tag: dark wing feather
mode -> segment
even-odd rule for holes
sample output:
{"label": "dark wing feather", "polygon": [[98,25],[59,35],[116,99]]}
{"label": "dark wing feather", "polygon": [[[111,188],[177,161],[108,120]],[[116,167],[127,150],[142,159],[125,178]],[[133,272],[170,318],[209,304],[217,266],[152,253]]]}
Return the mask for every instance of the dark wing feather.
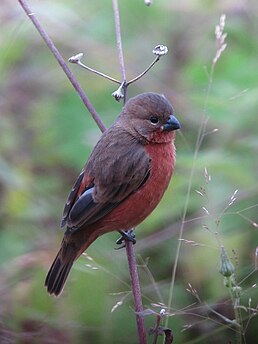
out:
{"label": "dark wing feather", "polygon": [[[72,201],[65,207],[64,220],[68,227],[68,231],[72,232],[84,226],[90,225],[109,213],[132,193],[136,191],[145,183],[149,176],[150,172],[150,159],[144,148],[133,136],[124,131],[111,128],[105,132],[93,151],[85,167],[83,177],[79,177],[68,199]],[[94,176],[89,179],[89,175]],[[90,184],[89,180],[93,180]]]}
{"label": "dark wing feather", "polygon": [[94,191],[94,187],[85,191],[78,199],[73,206],[69,214],[68,225],[69,225],[68,232],[71,233],[75,231],[85,224],[89,225],[95,222],[107,214],[113,209],[117,206],[117,203],[113,203],[107,202],[105,204],[101,203],[95,203],[92,196]]}
{"label": "dark wing feather", "polygon": [[[82,182],[85,176],[85,170],[83,169],[82,171],[75,182],[73,187],[68,197],[64,208],[63,215],[61,223],[61,228],[63,228],[66,224],[68,216],[80,192],[79,192],[82,185]],[[84,191],[88,189],[92,188],[93,184],[92,181],[88,181],[88,182],[87,186],[85,182],[84,183]]]}

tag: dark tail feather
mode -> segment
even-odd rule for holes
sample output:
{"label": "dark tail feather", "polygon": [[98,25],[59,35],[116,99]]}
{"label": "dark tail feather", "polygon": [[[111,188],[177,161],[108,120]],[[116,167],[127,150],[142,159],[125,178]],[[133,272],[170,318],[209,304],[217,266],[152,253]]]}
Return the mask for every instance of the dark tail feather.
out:
{"label": "dark tail feather", "polygon": [[73,264],[74,260],[75,259],[71,259],[67,262],[62,262],[60,249],[48,273],[45,281],[45,285],[49,294],[53,294],[57,297],[62,291],[69,273]]}

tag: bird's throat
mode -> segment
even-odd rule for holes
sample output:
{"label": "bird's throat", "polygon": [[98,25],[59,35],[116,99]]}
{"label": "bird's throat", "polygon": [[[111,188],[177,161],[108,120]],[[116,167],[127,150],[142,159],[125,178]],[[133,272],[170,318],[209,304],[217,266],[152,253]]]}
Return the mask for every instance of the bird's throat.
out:
{"label": "bird's throat", "polygon": [[157,130],[159,131],[152,132],[147,138],[148,142],[153,143],[166,143],[173,142],[175,134],[174,131],[170,131],[168,132]]}

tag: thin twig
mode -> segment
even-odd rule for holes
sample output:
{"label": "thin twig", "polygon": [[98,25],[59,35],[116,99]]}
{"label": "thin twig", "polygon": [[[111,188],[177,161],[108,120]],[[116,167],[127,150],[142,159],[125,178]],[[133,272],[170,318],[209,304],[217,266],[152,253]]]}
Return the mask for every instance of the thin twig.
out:
{"label": "thin twig", "polygon": [[157,315],[156,321],[156,325],[154,331],[154,333],[153,344],[157,344],[157,342],[159,334],[159,329],[161,320],[161,316],[159,315]]}
{"label": "thin twig", "polygon": [[116,79],[109,76],[92,68],[85,65],[81,62],[79,61],[77,64],[85,69],[105,78],[115,83],[120,84],[120,81],[116,80]]}
{"label": "thin twig", "polygon": [[72,63],[76,64],[85,69],[93,73],[103,77],[108,80],[116,83],[120,85],[121,83],[120,81],[116,80],[116,79],[109,76],[90,67],[86,65],[81,62],[81,58],[83,57],[83,53],[80,53],[76,55],[69,58],[68,60],[71,64]]}
{"label": "thin twig", "polygon": [[[200,126],[198,132],[195,148],[189,179],[186,196],[182,218],[179,233],[178,242],[176,250],[175,260],[172,272],[169,294],[168,305],[168,311],[171,308],[174,294],[174,288],[176,275],[181,247],[182,243],[183,234],[185,226],[187,212],[189,204],[192,185],[195,168],[200,146],[203,139],[203,133],[205,130],[207,122],[206,113],[206,107],[205,109],[202,118]],[[168,318],[166,318],[165,327],[169,326],[168,325]],[[208,89],[210,91],[210,85]]]}
{"label": "thin twig", "polygon": [[126,78],[126,74],[124,60],[122,46],[121,32],[120,25],[120,19],[118,6],[118,2],[117,0],[113,0],[113,7],[115,22],[116,33],[117,45],[118,56],[120,68],[120,71],[122,76],[122,80],[121,84],[123,84],[124,96],[124,104],[126,101],[126,93],[127,89]]}
{"label": "thin twig", "polygon": [[[166,54],[168,50],[166,46],[162,45],[158,45],[153,49],[153,53],[157,56],[156,57],[153,61],[144,71],[134,78],[127,82],[126,81],[122,81],[122,82],[106,74],[96,70],[82,63],[81,60],[83,56],[83,53],[80,53],[73,56],[68,59],[69,62],[72,63],[76,64],[81,67],[95,74],[103,77],[108,80],[113,82],[119,84],[121,88],[125,89],[126,88],[131,84],[137,81],[141,78],[159,61],[161,56]],[[215,128],[214,131],[216,130]],[[208,134],[210,133],[205,133]]]}
{"label": "thin twig", "polygon": [[[200,147],[203,140],[204,134],[206,128],[207,122],[207,104],[210,93],[212,81],[213,73],[214,70],[212,69],[207,89],[203,113],[198,132],[195,147],[190,173],[189,180],[187,188],[186,196],[180,228],[179,233],[178,242],[176,250],[175,260],[172,272],[170,286],[168,302],[168,311],[171,308],[174,294],[174,288],[176,275],[181,247],[186,218],[189,204],[190,200],[191,191],[196,163],[199,152]],[[165,327],[169,326],[168,325],[168,318],[166,318]]]}
{"label": "thin twig", "polygon": [[[133,243],[127,240],[125,243],[127,255],[129,269],[131,278],[132,291],[134,298],[135,307],[136,317],[137,326],[139,339],[141,344],[147,344],[146,333],[144,322],[144,318],[139,315],[143,310],[139,280]],[[126,93],[127,89],[125,68],[123,55],[121,35],[120,22],[120,18],[119,13],[118,4],[117,0],[113,0],[113,6],[115,22],[117,42],[118,55],[122,80],[121,87],[123,87],[124,93],[124,104],[126,101]]]}
{"label": "thin twig", "polygon": [[21,6],[41,36],[56,59],[73,86],[85,105],[88,110],[91,114],[96,123],[102,132],[103,132],[107,129],[101,119],[86,95],[75,77],[67,65],[65,61],[55,46],[53,42],[36,17],[34,12],[32,12],[27,3],[26,0],[18,0]]}
{"label": "thin twig", "polygon": [[153,62],[140,74],[136,77],[127,82],[127,86],[128,86],[132,83],[133,83],[138,80],[148,72],[156,62],[158,62],[160,58],[160,56],[157,56]]}
{"label": "thin twig", "polygon": [[142,303],[140,286],[138,274],[134,249],[133,243],[130,241],[126,240],[125,243],[127,256],[131,280],[132,290],[133,295],[134,299],[136,316],[140,344],[147,344],[146,333],[144,323],[144,319],[140,314],[142,313],[143,309]]}
{"label": "thin twig", "polygon": [[[196,163],[200,148],[202,144],[204,138],[208,120],[207,111],[208,101],[210,96],[215,66],[221,54],[226,47],[225,40],[226,36],[224,33],[222,36],[224,25],[225,17],[223,16],[220,21],[221,27],[215,29],[215,34],[217,39],[218,29],[221,30],[220,34],[219,49],[218,49],[215,57],[212,62],[211,66],[211,70],[208,76],[208,86],[206,92],[202,117],[200,125],[197,136],[193,158],[187,190],[186,198],[183,213],[179,234],[178,242],[176,252],[175,260],[172,273],[169,294],[168,305],[168,309],[170,309],[172,304],[176,273],[178,265],[179,257],[184,229],[185,222],[190,199],[190,196],[195,168]],[[167,327],[168,323],[168,319],[167,317],[165,326]]]}

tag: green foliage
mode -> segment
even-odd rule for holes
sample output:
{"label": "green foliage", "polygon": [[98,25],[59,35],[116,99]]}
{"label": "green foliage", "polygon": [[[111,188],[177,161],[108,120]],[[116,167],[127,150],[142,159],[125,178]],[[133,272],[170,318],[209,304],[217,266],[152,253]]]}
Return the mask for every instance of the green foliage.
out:
{"label": "green foliage", "polygon": [[[175,173],[167,193],[155,212],[138,229],[136,250],[141,258],[140,276],[145,307],[158,311],[167,305],[172,271],[194,154],[197,135],[203,119],[208,119],[204,137],[195,161],[180,252],[172,305],[168,325],[173,331],[176,343],[206,343],[235,342],[236,328],[229,322],[235,319],[246,326],[245,343],[252,343],[257,333],[257,272],[254,265],[258,234],[257,228],[258,188],[257,180],[258,128],[257,105],[258,92],[257,81],[258,60],[256,0],[237,6],[236,2],[199,1],[154,1],[152,6],[146,7],[143,1],[120,1],[122,35],[128,79],[137,75],[151,62],[153,46],[166,43],[170,52],[145,77],[129,88],[129,97],[146,90],[164,93],[172,102],[183,129],[176,137],[177,161]],[[100,135],[99,131],[70,84],[17,3],[11,5],[4,2],[1,7],[0,58],[1,77],[0,86],[0,276],[0,338],[10,343],[136,343],[137,339],[126,257],[123,250],[114,251],[116,234],[105,235],[87,250],[93,261],[83,257],[76,263],[62,296],[57,299],[48,296],[44,288],[45,274],[58,248],[63,233],[58,231],[63,205],[67,194]],[[66,59],[78,52],[85,52],[84,60],[90,66],[119,79],[119,72],[111,1],[59,1],[54,4],[49,1],[30,4]],[[109,126],[122,108],[110,97],[116,86],[97,76],[70,65],[104,122]],[[227,47],[216,64],[209,93],[208,88],[212,60],[217,49],[213,31],[224,11],[227,15],[225,28]],[[225,246],[230,264],[235,265],[234,285],[227,289],[219,272],[221,244]],[[147,316],[146,321],[148,328],[155,325],[155,316]],[[235,286],[241,286],[241,295],[230,295]],[[206,167],[211,178],[208,184],[203,174]],[[229,206],[234,190],[238,190],[235,201]],[[207,193],[202,196],[194,190],[203,190]],[[236,299],[240,307],[232,307]]]}

